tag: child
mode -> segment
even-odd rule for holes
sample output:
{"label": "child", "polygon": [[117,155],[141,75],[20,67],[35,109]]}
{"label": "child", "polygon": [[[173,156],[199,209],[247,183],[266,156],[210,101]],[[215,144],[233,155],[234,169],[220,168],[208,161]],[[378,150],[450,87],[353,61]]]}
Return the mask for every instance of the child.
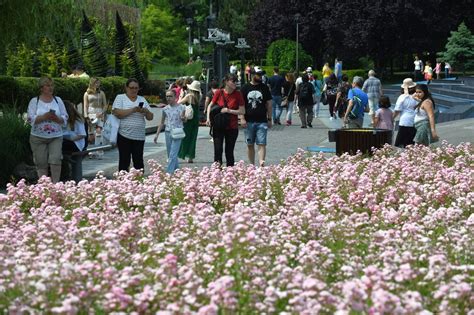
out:
{"label": "child", "polygon": [[376,112],[375,117],[375,124],[374,124],[377,129],[380,129],[393,130],[393,123],[392,112],[389,108],[391,107],[391,103],[389,97],[385,96],[381,96],[379,100],[379,108]]}
{"label": "child", "polygon": [[380,129],[391,130],[388,143],[392,145],[392,137],[394,125],[394,121],[393,117],[392,112],[389,108],[391,104],[389,97],[382,95],[379,100],[379,108],[375,114],[374,124],[375,128]]}

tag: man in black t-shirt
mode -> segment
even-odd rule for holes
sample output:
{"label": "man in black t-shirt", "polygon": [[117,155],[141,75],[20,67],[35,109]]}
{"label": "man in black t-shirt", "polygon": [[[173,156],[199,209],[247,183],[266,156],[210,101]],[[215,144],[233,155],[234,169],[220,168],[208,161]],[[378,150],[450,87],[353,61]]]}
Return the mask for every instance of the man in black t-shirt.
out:
{"label": "man in black t-shirt", "polygon": [[255,149],[254,144],[256,143],[258,147],[259,165],[264,167],[266,154],[267,131],[272,125],[272,97],[269,89],[266,85],[262,83],[262,72],[258,70],[253,77],[251,82],[246,84],[240,89],[245,102],[245,115],[240,116],[242,128],[245,128],[245,134],[248,151],[248,156],[250,163],[255,164]]}

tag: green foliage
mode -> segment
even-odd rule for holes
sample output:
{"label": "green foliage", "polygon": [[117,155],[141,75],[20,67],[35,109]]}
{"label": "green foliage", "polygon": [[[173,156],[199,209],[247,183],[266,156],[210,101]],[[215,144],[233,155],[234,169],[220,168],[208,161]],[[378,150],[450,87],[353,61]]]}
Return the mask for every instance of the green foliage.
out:
{"label": "green foliage", "polygon": [[474,69],[474,36],[467,26],[463,22],[458,27],[457,31],[452,31],[447,43],[446,42],[445,51],[438,55],[445,61],[449,62],[451,66],[455,67],[464,72],[468,70]]}
{"label": "green foliage", "polygon": [[141,20],[142,40],[143,47],[147,48],[150,52],[152,57],[166,63],[180,63],[187,61],[187,38],[185,29],[181,21],[171,13],[171,7],[158,7],[154,5],[150,5],[143,11]]}
{"label": "green foliage", "polygon": [[[269,47],[267,51],[267,63],[273,64],[283,69],[295,69],[296,65],[296,42],[286,39],[281,39],[273,42]],[[313,64],[311,56],[306,52],[304,50],[301,44],[299,42],[298,47],[299,67],[301,68],[306,67]]]}
{"label": "green foliage", "polygon": [[87,72],[91,75],[96,76],[106,76],[108,68],[107,60],[99,42],[95,34],[91,24],[87,16],[83,12],[83,19],[81,29],[81,37],[82,53],[86,67]]}
{"label": "green foliage", "polygon": [[[131,76],[135,78],[143,85],[145,81],[145,78],[139,64],[137,54],[136,56],[135,50],[126,30],[118,13],[116,15],[116,30],[117,28],[116,37],[116,42],[115,55],[117,60],[121,61],[121,63],[128,62],[131,72]],[[121,57],[126,55],[126,60],[124,61]]]}
{"label": "green foliage", "polygon": [[32,164],[32,157],[29,142],[30,126],[24,121],[19,112],[11,108],[4,106],[0,108],[1,112],[0,117],[0,141],[2,144],[0,147],[0,159],[3,163],[0,163],[0,187],[5,187],[7,183],[11,181],[13,172],[15,166],[22,162]]}
{"label": "green foliage", "polygon": [[[26,111],[30,100],[39,94],[38,83],[38,78],[26,77],[28,78],[21,77],[15,78],[4,76],[0,76],[0,103],[8,104],[17,111],[22,113]],[[55,94],[62,98],[77,104],[83,101],[83,96],[88,86],[88,80],[84,79],[60,78],[53,78],[55,86]],[[124,86],[126,79],[122,77],[107,77],[101,79],[101,89],[105,92],[108,102],[112,103],[117,94],[124,93]]]}
{"label": "green foliage", "polygon": [[150,74],[150,79],[159,79],[163,80],[165,79],[182,77],[187,76],[193,76],[197,79],[201,73],[202,69],[202,62],[195,62],[188,65],[186,64],[176,65],[165,63],[159,63],[154,65]]}

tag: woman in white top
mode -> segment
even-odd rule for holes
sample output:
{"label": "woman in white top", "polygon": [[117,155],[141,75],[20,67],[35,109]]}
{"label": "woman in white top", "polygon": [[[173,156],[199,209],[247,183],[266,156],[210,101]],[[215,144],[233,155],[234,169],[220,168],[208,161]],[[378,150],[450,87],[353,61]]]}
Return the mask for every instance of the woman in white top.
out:
{"label": "woman in white top", "polygon": [[107,109],[107,102],[105,93],[100,89],[100,80],[94,77],[90,79],[88,90],[84,93],[83,99],[84,111],[84,116],[88,121],[89,125],[90,133],[94,135],[94,143],[97,145],[101,144],[101,134],[102,130],[105,120],[105,116]]}
{"label": "woman in white top", "polygon": [[186,105],[178,104],[176,101],[176,90],[168,90],[166,93],[166,100],[168,104],[163,110],[162,118],[153,141],[156,143],[163,126],[166,126],[165,131],[165,136],[168,160],[167,173],[173,173],[179,166],[178,155],[181,145],[183,139],[176,139],[171,136],[171,130],[175,128],[184,128],[183,122],[186,121],[185,114]]}
{"label": "woman in white top", "polygon": [[419,102],[415,108],[415,115],[414,122],[416,130],[416,134],[414,138],[414,142],[418,144],[428,145],[439,140],[435,127],[435,116],[434,112],[435,104],[428,89],[427,85],[423,84],[417,84],[415,93],[415,97]]}
{"label": "woman in white top", "polygon": [[[64,102],[66,110],[69,116],[67,122],[66,128],[63,132],[63,141],[62,150],[65,155],[72,155],[72,153],[77,152],[83,151],[85,147],[87,134],[86,132],[84,120],[76,109],[75,105],[71,102],[66,100]],[[71,163],[72,178],[77,184],[82,178],[82,158],[81,154],[76,156],[70,156],[74,163]]]}
{"label": "woman in white top", "polygon": [[128,172],[131,160],[133,160],[133,165],[135,169],[144,169],[143,154],[145,139],[145,120],[153,120],[153,114],[150,110],[150,106],[144,97],[138,95],[139,83],[137,79],[129,78],[125,84],[126,93],[117,95],[114,101],[111,113],[120,119],[120,124],[117,137],[117,145],[119,153],[119,171],[124,170]]}
{"label": "woman in white top", "polygon": [[415,108],[418,103],[418,101],[413,98],[413,94],[415,93],[416,89],[415,90],[416,85],[411,78],[405,78],[401,86],[402,90],[402,94],[398,97],[394,111],[393,116],[394,120],[400,114],[399,124],[399,128],[395,142],[395,146],[403,148],[409,145],[413,145],[414,144],[413,140],[416,134],[416,130],[414,126]]}
{"label": "woman in white top", "polygon": [[43,77],[39,79],[40,95],[31,99],[29,103],[27,113],[28,121],[31,125],[30,144],[39,177],[48,176],[48,171],[50,168],[52,181],[55,183],[60,180],[61,170],[63,130],[62,129],[68,117],[63,101],[58,97],[53,95],[54,89],[54,84],[51,78],[47,77]]}

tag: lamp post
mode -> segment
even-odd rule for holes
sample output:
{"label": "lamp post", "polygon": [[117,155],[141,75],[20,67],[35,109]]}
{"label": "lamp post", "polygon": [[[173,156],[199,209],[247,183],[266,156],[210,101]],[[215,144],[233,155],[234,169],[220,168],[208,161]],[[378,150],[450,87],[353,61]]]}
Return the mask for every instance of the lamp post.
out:
{"label": "lamp post", "polygon": [[245,82],[245,75],[244,54],[244,49],[249,48],[251,47],[247,44],[247,43],[245,38],[238,38],[238,41],[236,46],[235,47],[239,49],[240,49],[241,55],[241,76],[240,81],[241,79],[241,84],[242,86]]}
{"label": "lamp post", "polygon": [[186,18],[186,21],[188,25],[187,29],[188,31],[188,53],[190,59],[193,52],[192,50],[191,35],[191,26],[193,23],[193,18]]}
{"label": "lamp post", "polygon": [[294,16],[296,24],[296,72],[298,76],[299,74],[299,21],[301,17],[301,14],[297,13]]}

